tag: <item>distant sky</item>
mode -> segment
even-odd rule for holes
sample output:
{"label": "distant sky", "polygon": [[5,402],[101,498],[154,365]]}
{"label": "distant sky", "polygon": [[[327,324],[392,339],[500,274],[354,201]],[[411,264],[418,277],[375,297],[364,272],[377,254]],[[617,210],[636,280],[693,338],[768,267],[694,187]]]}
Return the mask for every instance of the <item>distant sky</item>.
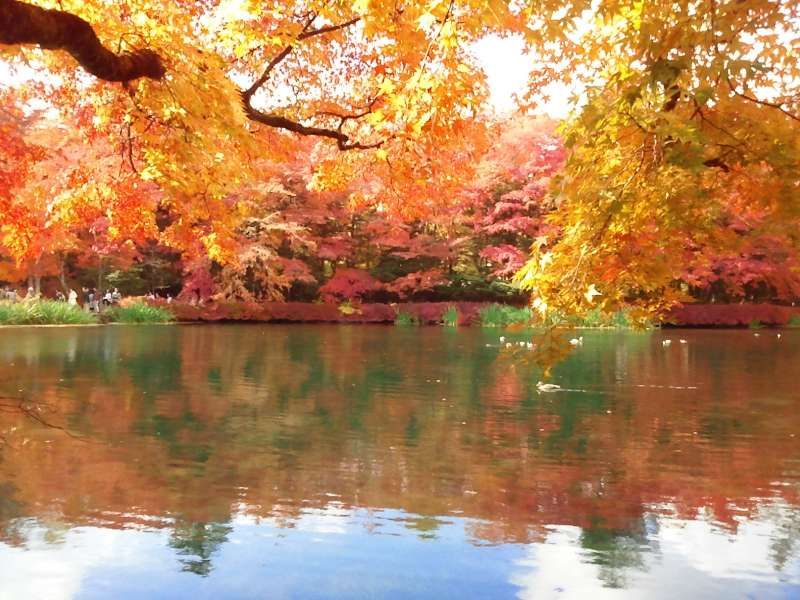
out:
{"label": "distant sky", "polygon": [[[474,46],[474,54],[482,65],[487,74],[490,91],[490,101],[495,111],[501,114],[513,110],[516,106],[514,95],[524,95],[529,74],[533,64],[533,58],[523,53],[524,45],[523,40],[517,36],[504,38],[492,35],[484,38]],[[569,102],[571,90],[562,84],[553,84],[546,89],[551,98],[534,111],[557,119],[566,117],[570,109]]]}
{"label": "distant sky", "polygon": [[[511,111],[516,107],[515,95],[521,95],[525,93],[528,76],[533,65],[533,58],[523,53],[524,45],[522,39],[518,37],[502,38],[491,34],[473,46],[474,54],[486,72],[490,89],[490,103],[494,111],[501,115]],[[545,114],[558,120],[568,115],[570,91],[566,86],[555,84],[548,87],[547,91],[550,95],[550,100],[534,110],[537,114]],[[36,78],[36,71],[23,66],[15,73],[10,72],[6,63],[0,59],[0,85],[15,85],[28,78]]]}

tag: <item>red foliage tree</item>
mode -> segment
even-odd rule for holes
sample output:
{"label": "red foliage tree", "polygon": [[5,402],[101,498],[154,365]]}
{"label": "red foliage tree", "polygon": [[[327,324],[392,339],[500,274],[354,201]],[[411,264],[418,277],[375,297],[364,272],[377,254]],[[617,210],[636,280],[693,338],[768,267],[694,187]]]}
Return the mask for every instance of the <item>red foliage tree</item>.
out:
{"label": "red foliage tree", "polygon": [[382,289],[383,285],[366,271],[360,269],[346,268],[338,268],[330,280],[319,289],[322,299],[328,302],[338,302],[348,300],[362,300],[366,296]]}

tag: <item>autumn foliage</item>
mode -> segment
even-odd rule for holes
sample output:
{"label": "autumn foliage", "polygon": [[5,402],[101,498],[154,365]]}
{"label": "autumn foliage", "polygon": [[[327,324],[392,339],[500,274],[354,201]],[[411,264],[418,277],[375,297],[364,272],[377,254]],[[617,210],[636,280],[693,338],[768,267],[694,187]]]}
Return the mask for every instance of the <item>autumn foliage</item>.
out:
{"label": "autumn foliage", "polygon": [[[799,5],[791,0],[702,3],[630,3],[580,0],[520,4],[468,0],[398,4],[389,1],[168,3],[34,0],[0,0],[0,41],[0,103],[0,281],[48,288],[121,285],[129,294],[155,288],[190,301],[309,301],[520,300],[526,293],[544,318],[629,306],[643,321],[683,301],[795,301],[800,293],[798,246]],[[492,35],[521,40],[533,63],[527,94],[518,99],[518,111],[499,116],[488,109],[487,75],[473,53],[474,44]],[[553,83],[570,86],[580,97],[562,124],[533,116]]]}

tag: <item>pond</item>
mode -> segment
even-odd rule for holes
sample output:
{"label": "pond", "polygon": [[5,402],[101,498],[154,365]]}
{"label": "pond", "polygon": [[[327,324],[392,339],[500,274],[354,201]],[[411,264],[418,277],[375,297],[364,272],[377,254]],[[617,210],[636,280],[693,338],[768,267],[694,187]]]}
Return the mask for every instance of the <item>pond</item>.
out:
{"label": "pond", "polygon": [[522,353],[501,351],[498,330],[363,326],[208,325],[1,329],[0,347],[0,599],[253,598],[800,598],[800,331],[724,331],[584,332],[584,342],[553,376],[566,391],[538,393],[536,371]]}

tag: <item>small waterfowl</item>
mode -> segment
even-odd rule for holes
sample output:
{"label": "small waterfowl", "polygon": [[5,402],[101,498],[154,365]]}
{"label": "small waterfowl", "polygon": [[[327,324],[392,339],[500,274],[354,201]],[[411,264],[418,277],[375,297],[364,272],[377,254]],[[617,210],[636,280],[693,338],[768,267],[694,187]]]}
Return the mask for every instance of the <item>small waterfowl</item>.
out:
{"label": "small waterfowl", "polygon": [[662,346],[666,346],[664,347],[671,345],[672,341],[671,339],[666,339],[662,341]]}
{"label": "small waterfowl", "polygon": [[556,384],[552,384],[541,382],[543,381],[537,381],[536,387],[539,392],[552,392],[556,391],[561,390],[560,386]]}

